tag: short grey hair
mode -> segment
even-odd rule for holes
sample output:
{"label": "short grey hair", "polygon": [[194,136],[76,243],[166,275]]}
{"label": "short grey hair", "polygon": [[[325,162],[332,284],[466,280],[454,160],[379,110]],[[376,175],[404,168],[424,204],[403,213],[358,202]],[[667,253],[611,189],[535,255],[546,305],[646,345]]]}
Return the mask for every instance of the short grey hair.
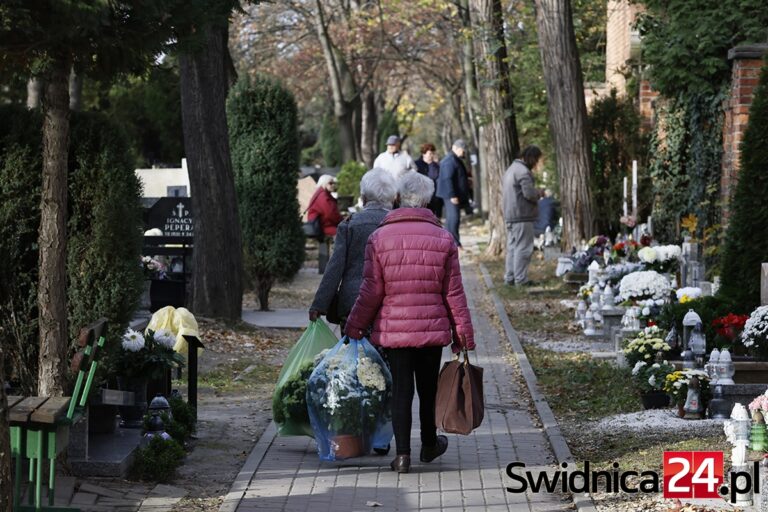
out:
{"label": "short grey hair", "polygon": [[435,190],[434,184],[432,180],[414,171],[408,171],[399,177],[398,186],[398,190],[400,198],[400,207],[425,207],[431,200]]}
{"label": "short grey hair", "polygon": [[375,168],[365,173],[362,178],[360,184],[360,195],[364,198],[364,202],[372,202],[391,209],[397,193],[397,185],[393,176],[387,171],[381,168]]}
{"label": "short grey hair", "polygon": [[325,174],[320,177],[317,183],[317,188],[323,188],[330,183],[336,180],[334,176],[329,174]]}

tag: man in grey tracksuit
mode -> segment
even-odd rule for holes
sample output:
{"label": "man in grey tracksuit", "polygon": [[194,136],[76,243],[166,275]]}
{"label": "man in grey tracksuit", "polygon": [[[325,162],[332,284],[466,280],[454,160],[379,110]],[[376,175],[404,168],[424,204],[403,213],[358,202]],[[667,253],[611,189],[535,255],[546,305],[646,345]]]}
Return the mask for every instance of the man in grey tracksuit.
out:
{"label": "man in grey tracksuit", "polygon": [[538,201],[541,196],[541,191],[535,187],[532,171],[536,166],[541,156],[541,150],[536,146],[527,146],[520,155],[505,172],[502,182],[504,219],[506,223],[507,233],[507,250],[505,266],[505,282],[511,285],[524,286],[531,285],[527,273],[533,251],[534,231],[534,225],[538,216]]}

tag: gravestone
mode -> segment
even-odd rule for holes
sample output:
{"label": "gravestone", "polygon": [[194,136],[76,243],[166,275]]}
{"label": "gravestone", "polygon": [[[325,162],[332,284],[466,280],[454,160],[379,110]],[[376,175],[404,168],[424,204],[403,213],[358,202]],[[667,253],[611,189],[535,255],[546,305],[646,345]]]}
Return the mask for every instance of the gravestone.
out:
{"label": "gravestone", "polygon": [[150,207],[146,217],[145,230],[149,230],[155,228],[161,230],[164,237],[183,238],[194,238],[194,225],[191,204],[191,198],[185,197],[164,197],[159,199]]}
{"label": "gravestone", "polygon": [[701,245],[695,242],[684,242],[682,245],[683,264],[681,266],[681,270],[682,286],[687,287],[695,287],[699,286],[699,282],[704,279],[704,265],[702,259]]}

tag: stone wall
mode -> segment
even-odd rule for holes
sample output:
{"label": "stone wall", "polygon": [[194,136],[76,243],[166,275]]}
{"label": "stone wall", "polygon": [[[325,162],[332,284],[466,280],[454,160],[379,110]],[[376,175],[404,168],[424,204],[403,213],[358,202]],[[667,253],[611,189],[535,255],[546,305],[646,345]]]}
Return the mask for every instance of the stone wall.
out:
{"label": "stone wall", "polygon": [[741,152],[740,147],[749,117],[749,110],[752,103],[754,90],[758,83],[760,71],[768,52],[768,45],[738,46],[730,50],[728,56],[732,63],[732,76],[730,94],[724,106],[725,116],[723,130],[723,146],[724,152],[722,162],[721,189],[721,198],[724,206],[722,219],[727,220],[729,198],[734,190],[740,166],[740,160]]}
{"label": "stone wall", "polygon": [[613,88],[617,90],[620,96],[626,94],[626,79],[623,73],[627,70],[628,64],[632,59],[638,57],[640,45],[639,35],[632,26],[635,21],[637,14],[641,11],[641,7],[636,4],[630,4],[628,0],[609,0],[607,8],[606,47],[606,88],[609,92]]}

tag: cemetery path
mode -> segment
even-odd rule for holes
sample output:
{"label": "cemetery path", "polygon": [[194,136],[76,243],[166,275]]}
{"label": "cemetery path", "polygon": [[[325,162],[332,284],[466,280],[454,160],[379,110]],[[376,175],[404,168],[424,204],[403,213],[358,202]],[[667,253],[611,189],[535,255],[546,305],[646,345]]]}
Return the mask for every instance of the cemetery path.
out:
{"label": "cemetery path", "polygon": [[[484,368],[486,415],[482,426],[469,436],[449,435],[449,450],[432,464],[422,464],[414,459],[410,474],[397,475],[388,468],[392,455],[363,457],[336,463],[319,463],[314,441],[304,437],[276,437],[274,423],[267,429],[241,470],[220,511],[280,510],[297,511],[313,510],[321,507],[331,510],[368,510],[372,505],[382,510],[483,510],[543,511],[570,510],[573,506],[568,496],[544,493],[511,494],[504,487],[514,484],[505,474],[506,465],[514,461],[525,461],[528,471],[554,471],[554,458],[521,377],[520,371],[504,337],[490,314],[491,309],[484,289],[478,279],[478,271],[475,265],[464,265],[463,270],[466,289],[476,331],[477,349],[471,358]],[[415,421],[412,437],[418,440],[418,421]],[[413,418],[418,418],[416,397]]]}

